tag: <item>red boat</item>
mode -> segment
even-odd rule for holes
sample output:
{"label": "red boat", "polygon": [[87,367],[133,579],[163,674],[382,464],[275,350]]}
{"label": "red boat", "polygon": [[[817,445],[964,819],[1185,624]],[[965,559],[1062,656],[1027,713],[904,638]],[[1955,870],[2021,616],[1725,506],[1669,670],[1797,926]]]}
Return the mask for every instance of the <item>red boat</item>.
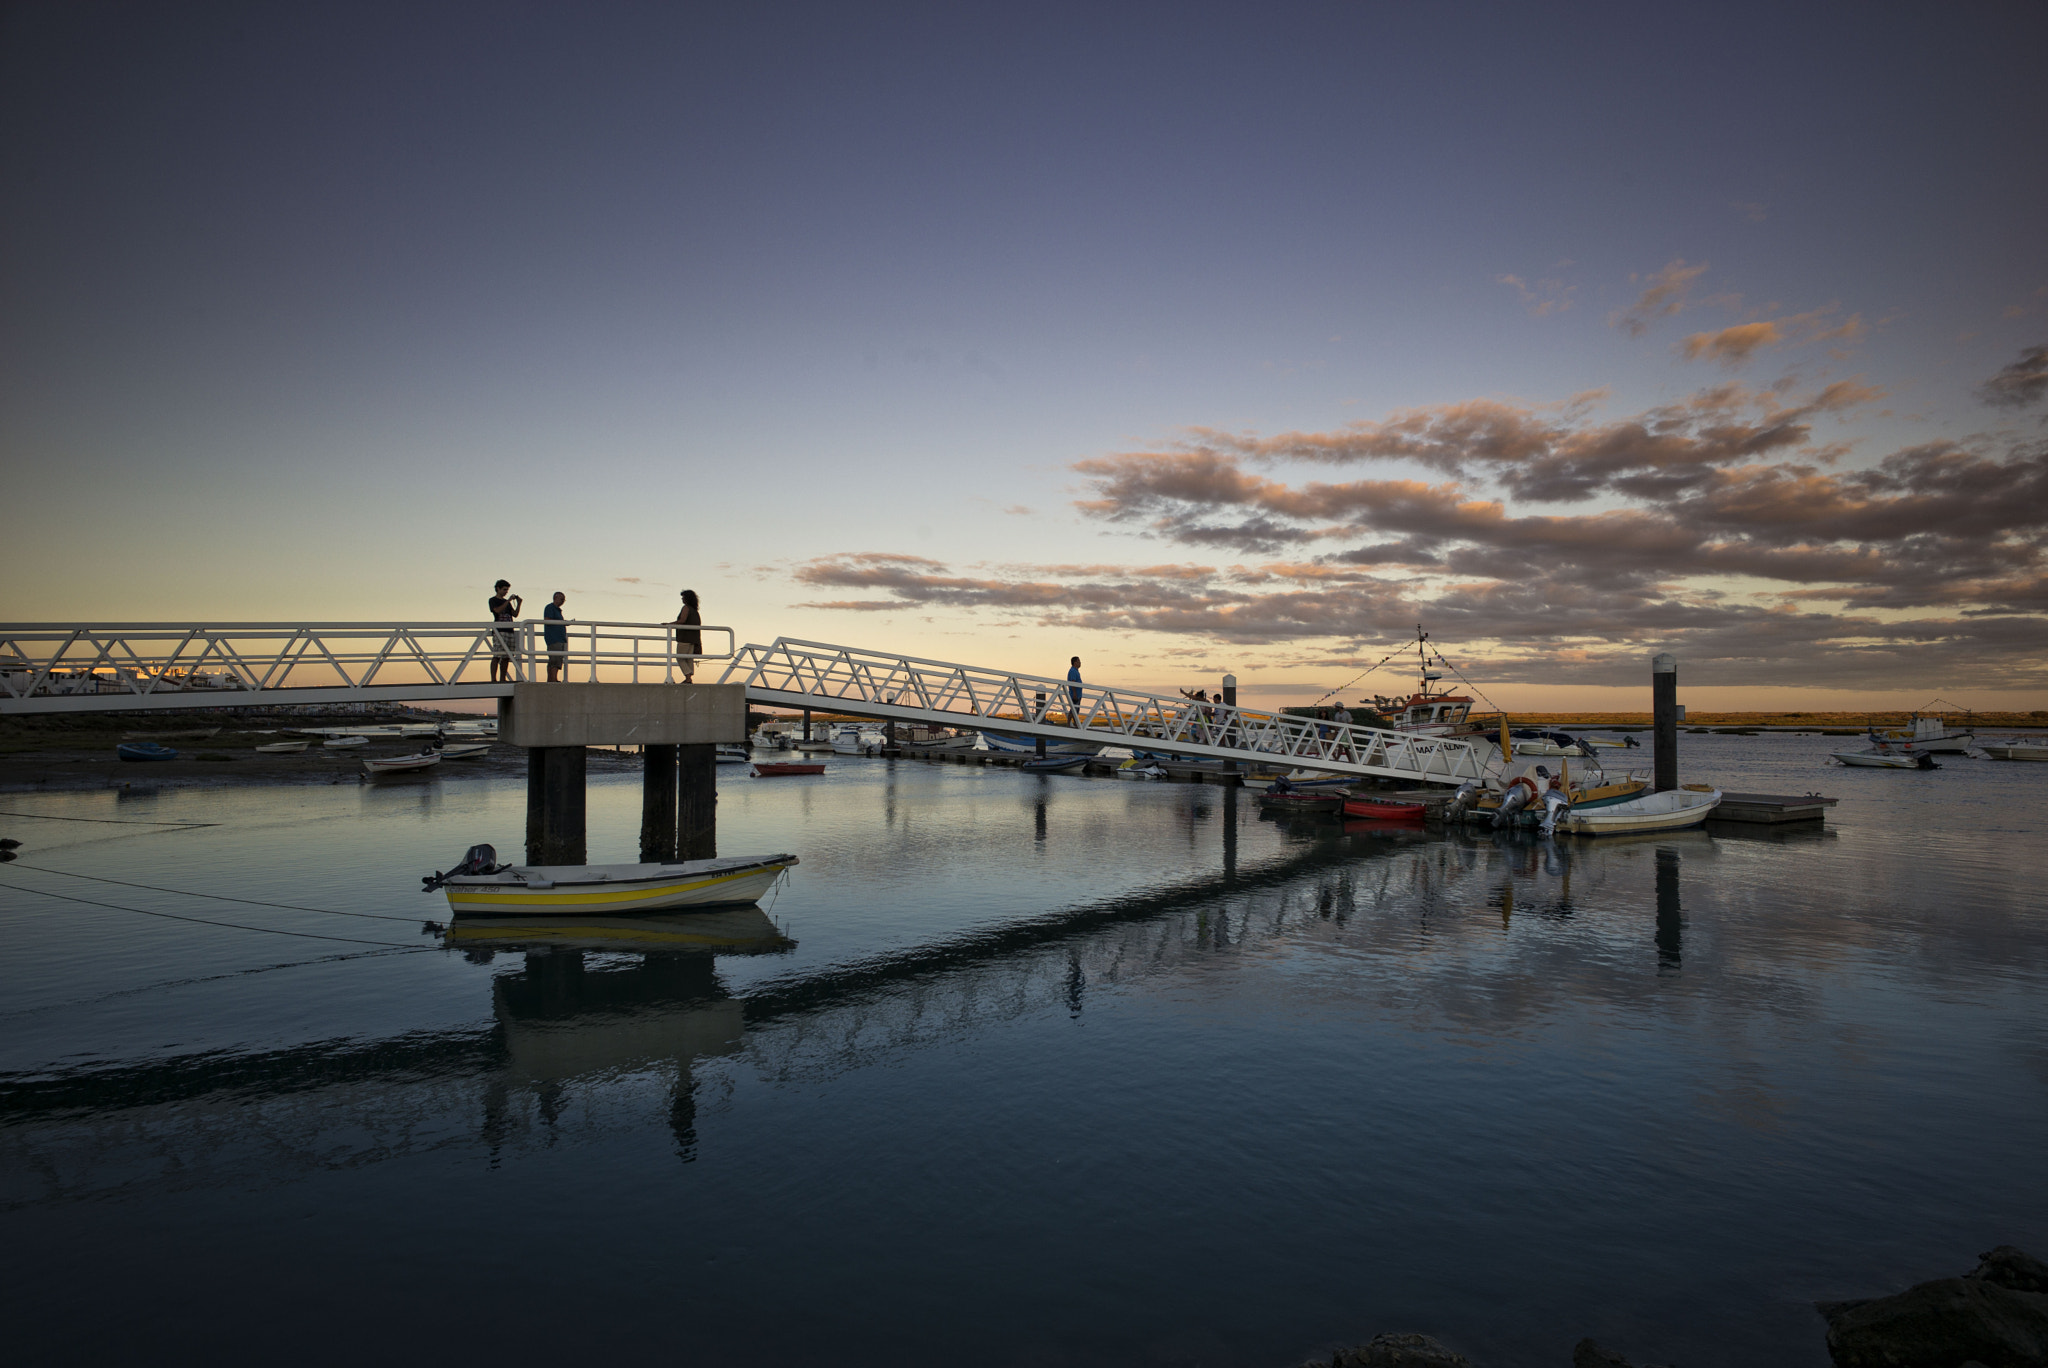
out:
{"label": "red boat", "polygon": [[1427,805],[1420,802],[1406,802],[1357,796],[1345,798],[1343,807],[1344,815],[1348,818],[1406,822],[1422,822],[1426,816]]}
{"label": "red boat", "polygon": [[764,762],[755,764],[754,773],[756,777],[770,777],[800,775],[816,775],[825,773],[826,765],[820,764],[785,762],[781,763]]}

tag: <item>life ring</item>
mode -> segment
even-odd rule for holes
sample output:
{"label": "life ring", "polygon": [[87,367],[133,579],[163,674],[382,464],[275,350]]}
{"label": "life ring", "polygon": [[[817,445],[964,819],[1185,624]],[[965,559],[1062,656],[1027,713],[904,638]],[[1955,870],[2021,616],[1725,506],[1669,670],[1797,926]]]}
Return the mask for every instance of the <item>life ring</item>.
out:
{"label": "life ring", "polygon": [[1517,786],[1526,785],[1529,790],[1529,802],[1534,803],[1540,800],[1540,792],[1534,780],[1526,774],[1518,776],[1503,789],[1502,796],[1503,804]]}

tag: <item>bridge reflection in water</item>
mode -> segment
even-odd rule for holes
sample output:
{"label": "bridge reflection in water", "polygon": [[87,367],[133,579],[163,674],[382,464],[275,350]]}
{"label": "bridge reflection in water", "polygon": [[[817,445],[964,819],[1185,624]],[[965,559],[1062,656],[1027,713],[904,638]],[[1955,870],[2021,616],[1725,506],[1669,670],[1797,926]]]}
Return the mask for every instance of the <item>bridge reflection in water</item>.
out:
{"label": "bridge reflection in water", "polygon": [[[1436,836],[1400,830],[1348,834],[1335,823],[1303,822],[1283,857],[1105,901],[999,922],[944,940],[760,982],[736,995],[717,971],[721,956],[772,957],[795,946],[760,909],[540,924],[527,919],[460,920],[445,932],[445,947],[481,965],[518,954],[521,968],[492,976],[490,1024],[389,1037],[88,1067],[0,1082],[0,1166],[40,1177],[14,1201],[73,1201],[137,1182],[180,1189],[245,1182],[244,1158],[253,1144],[277,1170],[331,1166],[337,1146],[371,1162],[482,1139],[494,1163],[507,1146],[551,1142],[577,1094],[619,1087],[630,1112],[662,1095],[677,1157],[696,1158],[700,1061],[740,1057],[769,1083],[826,1079],[1042,1011],[1081,1016],[1094,992],[1174,975],[1220,953],[1326,941],[1352,955],[1364,947],[1401,978],[1416,936],[1481,945],[1480,907],[1561,920],[1574,916],[1573,884],[1637,878],[1623,842],[1561,847],[1518,833]],[[1483,1025],[1545,1012],[1553,998],[1610,991],[1571,949],[1535,944],[1532,964],[1446,985],[1437,1010]],[[1661,838],[1655,856],[1655,914],[1633,931],[1671,973],[1680,965],[1682,854],[1712,855],[1710,837]]]}

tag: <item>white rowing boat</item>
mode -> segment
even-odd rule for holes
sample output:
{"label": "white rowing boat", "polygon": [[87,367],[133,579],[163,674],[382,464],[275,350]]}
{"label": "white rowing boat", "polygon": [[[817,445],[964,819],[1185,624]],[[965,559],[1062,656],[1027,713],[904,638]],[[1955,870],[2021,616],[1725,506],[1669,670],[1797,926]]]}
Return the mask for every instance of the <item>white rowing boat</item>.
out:
{"label": "white rowing boat", "polygon": [[311,744],[309,740],[297,740],[264,744],[254,747],[255,753],[274,754],[300,753],[308,749]]}
{"label": "white rowing boat", "polygon": [[677,862],[598,865],[497,867],[485,873],[454,873],[425,880],[429,889],[443,887],[452,911],[494,915],[609,915],[650,910],[744,905],[756,902],[799,859],[787,853],[764,856],[736,857]]}
{"label": "white rowing boat", "polygon": [[323,744],[324,748],[354,748],[368,745],[368,736],[353,735],[337,737],[326,740]]}
{"label": "white rowing boat", "polygon": [[490,742],[469,742],[443,745],[438,752],[443,760],[454,760],[476,758],[487,754],[492,748]]}
{"label": "white rowing boat", "polygon": [[365,773],[372,776],[377,775],[410,772],[426,769],[438,764],[443,757],[438,751],[424,751],[418,754],[386,758],[366,758],[361,763]]}
{"label": "white rowing boat", "polygon": [[1905,769],[1931,769],[1938,768],[1930,754],[1906,751],[1869,750],[1858,752],[1831,752],[1833,758],[1848,766]]}
{"label": "white rowing boat", "polygon": [[1723,793],[1717,789],[1700,790],[1678,789],[1648,794],[1627,801],[1589,810],[1569,812],[1559,824],[1575,834],[1592,836],[1680,830],[1702,824],[1721,802]]}

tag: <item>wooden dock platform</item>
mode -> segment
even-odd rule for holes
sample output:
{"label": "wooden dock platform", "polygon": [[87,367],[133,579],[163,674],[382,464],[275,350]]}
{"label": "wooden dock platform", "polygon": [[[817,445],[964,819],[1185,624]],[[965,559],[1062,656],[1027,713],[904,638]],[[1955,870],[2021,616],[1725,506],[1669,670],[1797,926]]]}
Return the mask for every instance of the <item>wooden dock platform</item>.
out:
{"label": "wooden dock platform", "polygon": [[1770,824],[1824,820],[1827,810],[1838,802],[1837,798],[1811,794],[1798,796],[1724,792],[1721,803],[1710,816],[1712,821]]}

